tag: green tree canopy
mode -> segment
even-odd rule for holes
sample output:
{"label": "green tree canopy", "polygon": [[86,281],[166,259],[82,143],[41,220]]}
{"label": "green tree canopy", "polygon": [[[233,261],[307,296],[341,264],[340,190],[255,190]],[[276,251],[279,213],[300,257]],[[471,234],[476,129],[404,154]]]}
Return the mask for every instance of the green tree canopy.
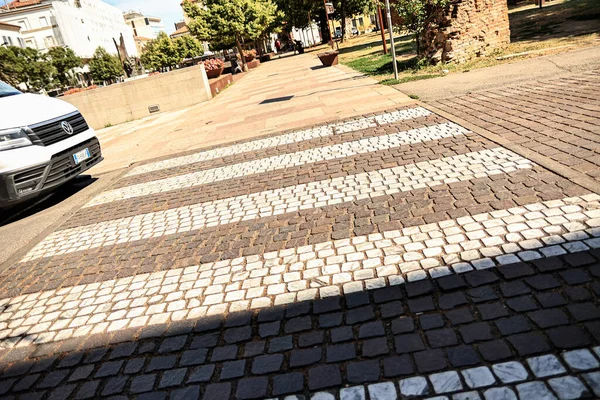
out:
{"label": "green tree canopy", "polygon": [[167,68],[171,68],[179,64],[184,59],[198,56],[203,54],[203,48],[201,43],[196,39],[190,36],[182,36],[172,40],[166,33],[161,32],[157,38],[147,43],[142,53],[141,60],[145,67],[154,70],[163,70]]}
{"label": "green tree canopy", "polygon": [[[342,41],[345,41],[346,31],[346,18],[361,14],[369,14],[373,13],[376,7],[376,3],[372,0],[334,0],[333,3],[336,9],[336,13],[334,17],[340,21],[342,28]],[[428,1],[426,0],[414,0],[417,1]]]}
{"label": "green tree canopy", "polygon": [[300,28],[298,29],[306,28],[310,23],[308,16],[315,13],[319,9],[323,10],[323,6],[322,2],[317,2],[310,0],[275,0],[279,10],[283,12],[287,28],[289,31],[293,27]]}
{"label": "green tree canopy", "polygon": [[[214,37],[221,43],[227,42],[236,43],[239,54],[243,52],[242,43],[246,40],[255,40],[261,37],[272,25],[280,15],[276,5],[270,0],[204,0],[202,7],[185,0],[184,9],[191,21],[189,25],[190,30],[198,39],[211,41]],[[247,70],[246,60],[242,57],[244,70]]]}
{"label": "green tree canopy", "polygon": [[43,89],[50,89],[56,70],[48,60],[46,56],[35,49],[29,48],[21,48],[13,46],[6,47],[0,46],[0,79],[14,86],[24,83],[30,91],[39,91]]}
{"label": "green tree canopy", "polygon": [[90,71],[93,79],[98,82],[105,81],[111,81],[123,75],[124,72],[122,66],[118,57],[111,55],[102,47],[98,47],[89,63]]}
{"label": "green tree canopy", "polygon": [[415,35],[417,50],[417,54],[421,57],[423,48],[423,39],[425,32],[432,27],[437,26],[436,17],[446,9],[452,0],[396,0],[394,6],[398,13],[400,18],[403,22],[402,27]]}
{"label": "green tree canopy", "polygon": [[83,66],[81,58],[76,55],[72,49],[59,46],[49,49],[48,54],[50,61],[56,72],[56,78],[63,87],[68,85],[73,76],[68,73],[74,68]]}

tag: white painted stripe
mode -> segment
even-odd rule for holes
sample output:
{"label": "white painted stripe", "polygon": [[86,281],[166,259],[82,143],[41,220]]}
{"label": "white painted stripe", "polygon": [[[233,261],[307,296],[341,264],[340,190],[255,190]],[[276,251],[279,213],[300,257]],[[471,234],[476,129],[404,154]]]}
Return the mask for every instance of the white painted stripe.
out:
{"label": "white painted stripe", "polygon": [[545,202],[429,224],[273,252],[132,277],[60,289],[0,300],[0,347],[53,341],[112,330],[165,323],[171,320],[196,319],[203,316],[273,306],[379,288],[427,278],[433,278],[510,263],[587,250],[600,247],[600,196],[596,194]]}
{"label": "white painted stripe", "polygon": [[396,193],[515,171],[533,167],[531,162],[503,148],[496,148],[451,157],[315,182],[218,200],[119,219],[58,231],[50,235],[27,254],[23,261],[122,243],[196,230],[208,227],[282,214]]}
{"label": "white painted stripe", "polygon": [[412,109],[401,110],[374,116],[341,123],[337,123],[289,133],[283,135],[266,138],[200,152],[193,154],[142,165],[133,169],[126,176],[131,176],[171,168],[253,151],[285,145],[337,134],[356,131],[373,127],[397,122],[432,115],[430,111],[422,107],[410,108]]}
{"label": "white painted stripe", "polygon": [[92,199],[84,207],[89,207],[132,198],[187,188],[241,177],[329,160],[342,158],[400,147],[404,145],[419,143],[467,134],[469,131],[453,123],[446,123],[392,134],[374,137],[291,153],[210,169],[120,188],[104,192]]}

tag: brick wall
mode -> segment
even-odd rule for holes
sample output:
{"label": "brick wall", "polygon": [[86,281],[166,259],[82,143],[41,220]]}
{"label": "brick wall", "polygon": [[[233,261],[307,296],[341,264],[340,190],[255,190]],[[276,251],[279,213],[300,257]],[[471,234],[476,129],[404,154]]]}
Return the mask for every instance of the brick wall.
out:
{"label": "brick wall", "polygon": [[510,35],[507,0],[460,0],[452,3],[446,12],[439,14],[436,19],[439,26],[426,32],[420,39],[420,44],[424,51],[425,56],[435,62],[443,61],[464,62],[476,57],[488,55],[494,50],[505,46],[510,43]]}

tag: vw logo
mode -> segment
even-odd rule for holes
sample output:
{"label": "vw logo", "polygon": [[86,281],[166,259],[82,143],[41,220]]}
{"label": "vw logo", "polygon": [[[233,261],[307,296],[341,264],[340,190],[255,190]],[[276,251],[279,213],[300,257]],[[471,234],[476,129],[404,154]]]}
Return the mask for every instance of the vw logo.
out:
{"label": "vw logo", "polygon": [[72,135],[74,132],[73,128],[67,121],[63,121],[62,123],[61,121],[61,127],[64,132],[69,135]]}

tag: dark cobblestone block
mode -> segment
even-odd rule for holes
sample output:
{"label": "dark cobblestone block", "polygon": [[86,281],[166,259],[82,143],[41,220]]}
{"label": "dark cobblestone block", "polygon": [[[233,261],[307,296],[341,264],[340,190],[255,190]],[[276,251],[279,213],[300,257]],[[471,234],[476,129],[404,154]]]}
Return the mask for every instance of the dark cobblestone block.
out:
{"label": "dark cobblestone block", "polygon": [[341,310],[340,299],[339,297],[328,297],[328,298],[316,300],[313,304],[313,312],[316,314],[322,314],[330,312],[335,311]]}
{"label": "dark cobblestone block", "polygon": [[308,371],[309,387],[311,391],[332,387],[337,387],[341,385],[342,381],[341,374],[338,365],[326,365],[312,368]]}
{"label": "dark cobblestone block", "polygon": [[399,318],[392,321],[392,333],[397,334],[410,332],[414,331],[415,327],[412,318],[408,317],[401,317],[403,318]]}
{"label": "dark cobblestone block", "polygon": [[345,326],[343,327],[335,328],[330,331],[331,341],[334,343],[338,343],[348,341],[353,339],[354,337],[353,331],[351,327]]}
{"label": "dark cobblestone block", "polygon": [[123,373],[126,374],[135,374],[141,371],[143,367],[145,362],[145,358],[137,358],[129,360],[125,366]]}
{"label": "dark cobblestone block", "polygon": [[575,320],[579,322],[592,320],[600,318],[600,309],[595,304],[591,303],[581,303],[579,304],[572,304],[567,306],[568,310]]}
{"label": "dark cobblestone block", "polygon": [[400,356],[396,356],[383,359],[384,378],[390,378],[407,375],[412,375],[414,372],[414,368],[411,360],[409,355],[404,355]]}
{"label": "dark cobblestone block", "polygon": [[489,286],[478,287],[470,290],[467,293],[469,297],[472,301],[476,303],[480,303],[498,299],[498,296],[495,291],[493,287]]}
{"label": "dark cobblestone block", "polygon": [[501,340],[495,340],[493,341],[485,342],[478,345],[479,351],[483,358],[487,361],[494,362],[510,358],[512,357],[512,353],[509,347],[505,341]]}
{"label": "dark cobblestone block", "polygon": [[451,329],[438,329],[432,330],[426,332],[427,341],[432,348],[446,347],[456,345],[458,342],[455,332]]}
{"label": "dark cobblestone block", "polygon": [[457,289],[461,289],[467,287],[467,285],[464,279],[461,275],[453,275],[446,276],[438,279],[437,283],[443,291],[448,291]]}
{"label": "dark cobblestone block", "polygon": [[279,321],[273,321],[275,322],[266,323],[259,325],[259,334],[261,338],[266,338],[276,336],[279,334],[281,326],[281,322]]}
{"label": "dark cobblestone block", "polygon": [[56,356],[53,356],[49,357],[45,357],[40,359],[36,361],[35,365],[30,369],[29,373],[31,373],[46,372],[51,370],[58,357]]}
{"label": "dark cobblestone block", "polygon": [[522,296],[520,297],[512,298],[506,301],[507,306],[514,311],[520,313],[524,312],[529,311],[537,310],[538,308],[537,304],[534,301],[531,296]]}
{"label": "dark cobblestone block", "polygon": [[591,322],[588,322],[583,324],[588,332],[590,333],[596,342],[600,342],[600,321],[595,321]]}
{"label": "dark cobblestone block", "polygon": [[290,304],[286,306],[285,315],[286,318],[289,319],[300,316],[309,314],[311,310],[311,302],[302,302]]}
{"label": "dark cobblestone block", "polygon": [[596,259],[586,252],[576,252],[578,253],[573,253],[562,256],[565,263],[572,267],[579,267],[588,265],[596,263],[597,261]]}
{"label": "dark cobblestone block", "polygon": [[302,391],[304,387],[304,378],[301,372],[295,372],[282,375],[278,375],[273,378],[273,394],[275,396],[293,393],[297,393]]}
{"label": "dark cobblestone block", "polygon": [[349,363],[346,369],[347,380],[351,383],[358,384],[369,382],[378,382],[380,374],[379,362],[375,360],[371,361],[365,361]]}
{"label": "dark cobblestone block", "polygon": [[412,313],[418,313],[435,310],[435,307],[433,302],[433,298],[429,296],[425,296],[420,298],[408,300],[408,307]]}
{"label": "dark cobblestone block", "polygon": [[358,323],[365,322],[374,319],[375,317],[372,306],[368,306],[349,310],[346,314],[346,324],[351,325]]}
{"label": "dark cobblestone block", "polygon": [[516,264],[505,265],[498,268],[498,272],[504,277],[504,279],[510,280],[514,279],[533,275],[535,272],[533,268],[527,264],[523,263],[514,263]]}
{"label": "dark cobblestone block", "polygon": [[539,327],[544,329],[547,328],[561,325],[565,325],[569,323],[569,320],[566,314],[560,309],[555,308],[553,309],[549,309],[532,312],[527,314],[530,319]]}
{"label": "dark cobblestone block", "polygon": [[38,386],[38,389],[42,389],[51,388],[58,386],[69,374],[71,370],[58,370],[50,372],[46,375]]}
{"label": "dark cobblestone block", "polygon": [[82,384],[79,389],[76,393],[74,398],[77,400],[87,399],[95,397],[98,388],[101,381],[90,381]]}
{"label": "dark cobblestone block", "polygon": [[539,333],[535,332],[526,333],[509,336],[508,340],[511,344],[521,356],[526,356],[548,352],[550,348],[543,338]]}
{"label": "dark cobblestone block", "polygon": [[141,355],[146,354],[155,353],[157,345],[153,342],[146,342],[139,345],[138,354]]}
{"label": "dark cobblestone block", "polygon": [[130,385],[130,389],[131,393],[135,394],[140,393],[151,391],[153,389],[156,378],[156,374],[150,374],[144,375],[134,377]]}
{"label": "dark cobblestone block", "polygon": [[403,294],[399,286],[391,286],[381,289],[379,289],[373,292],[373,298],[376,304],[390,302],[396,300],[400,300],[403,298]]}
{"label": "dark cobblestone block", "polygon": [[238,383],[236,393],[236,398],[241,400],[250,399],[256,399],[263,398],[267,395],[268,383],[268,378],[264,377],[256,377],[252,378],[241,379]]}
{"label": "dark cobblestone block", "polygon": [[406,334],[394,337],[396,351],[399,353],[406,353],[413,352],[425,349],[425,347],[421,338],[419,334]]}
{"label": "dark cobblestone block", "polygon": [[409,298],[410,297],[415,297],[420,296],[431,293],[433,290],[433,286],[429,280],[421,280],[419,281],[406,283],[405,287]]}
{"label": "dark cobblestone block", "polygon": [[343,344],[328,346],[326,348],[326,362],[331,363],[349,360],[356,358],[356,351],[354,343],[346,343],[348,344]]}
{"label": "dark cobblestone block", "polygon": [[160,370],[167,370],[173,368],[176,362],[177,358],[176,356],[162,356],[160,357],[155,357],[151,359],[146,371],[149,372]]}
{"label": "dark cobblestone block", "polygon": [[583,330],[578,326],[565,326],[546,330],[546,333],[553,345],[561,349],[569,349],[587,346],[591,343]]}
{"label": "dark cobblestone block", "polygon": [[244,350],[244,357],[247,358],[256,356],[264,353],[266,345],[266,341],[260,341],[256,342],[250,342],[245,345]]}
{"label": "dark cobblestone block", "polygon": [[279,321],[283,319],[285,315],[285,308],[282,306],[273,306],[275,307],[270,307],[259,310],[257,320],[259,323],[266,322]]}
{"label": "dark cobblestone block", "polygon": [[124,363],[124,361],[120,360],[122,361],[114,361],[103,363],[100,367],[98,371],[95,375],[96,378],[98,378],[116,375],[118,374],[121,368]]}
{"label": "dark cobblestone block", "polygon": [[340,312],[338,313],[333,313],[322,315],[319,316],[319,326],[322,328],[330,328],[338,326],[342,324],[343,316],[344,315]]}
{"label": "dark cobblestone block", "polygon": [[18,379],[13,378],[11,379],[0,380],[0,395],[4,395],[5,394],[10,390],[13,385],[17,380]]}
{"label": "dark cobblestone block", "polygon": [[513,282],[508,282],[500,285],[500,289],[503,296],[508,297],[513,297],[521,295],[530,293],[531,292],[530,288],[525,285],[522,281],[511,281]]}
{"label": "dark cobblestone block", "polygon": [[[166,400],[167,398],[167,393],[163,391],[153,391],[155,392],[146,393],[140,394],[142,395],[137,396],[136,400]],[[128,400],[127,399],[119,397],[119,398],[113,400],[126,400]]]}
{"label": "dark cobblestone block", "polygon": [[446,316],[450,321],[453,325],[459,325],[469,323],[474,321],[475,319],[470,309],[466,308],[459,308],[461,309],[451,310],[445,313]]}
{"label": "dark cobblestone block", "polygon": [[158,353],[161,354],[176,352],[182,349],[185,345],[187,340],[187,336],[178,336],[176,337],[171,337],[164,340],[159,348]]}
{"label": "dark cobblestone block", "polygon": [[202,399],[205,400],[221,400],[230,398],[231,390],[231,383],[219,383],[217,384],[212,384],[207,386]]}
{"label": "dark cobblestone block", "polygon": [[40,374],[29,374],[31,375],[27,375],[19,380],[13,387],[12,391],[15,392],[19,392],[30,389],[40,377]]}
{"label": "dark cobblestone block", "polygon": [[194,337],[191,342],[190,349],[209,348],[215,347],[217,345],[219,338],[219,333],[209,333],[211,334],[206,334]]}
{"label": "dark cobblestone block", "polygon": [[169,400],[198,400],[200,397],[200,387],[196,385],[194,386],[190,386],[172,391]]}
{"label": "dark cobblestone block", "polygon": [[314,364],[322,360],[322,348],[311,348],[313,349],[294,350],[291,352],[290,359],[290,367],[299,367]]}
{"label": "dark cobblestone block", "polygon": [[225,322],[225,328],[237,327],[244,326],[249,326],[251,323],[253,312],[249,311],[243,311],[241,312],[236,312],[228,315]]}
{"label": "dark cobblestone block", "polygon": [[76,368],[69,378],[67,382],[72,382],[86,379],[90,376],[94,369],[94,365],[87,365]]}
{"label": "dark cobblestone block", "polygon": [[517,316],[505,318],[500,319],[494,322],[496,326],[502,335],[505,336],[518,333],[526,332],[532,329],[528,321],[525,317],[521,315],[517,315]]}
{"label": "dark cobblestone block", "polygon": [[449,310],[468,303],[466,296],[461,292],[454,292],[456,293],[444,294],[439,297],[438,303],[441,309],[445,310]]}
{"label": "dark cobblestone block", "polygon": [[214,373],[215,369],[215,365],[211,364],[192,369],[189,377],[186,383],[193,383],[206,382],[210,381]]}
{"label": "dark cobblestone block", "polygon": [[557,292],[547,292],[543,293],[536,293],[535,296],[538,301],[544,308],[548,308],[562,306],[567,304],[567,300],[563,297],[561,293]]}
{"label": "dark cobblestone block", "polygon": [[277,371],[281,368],[284,358],[282,354],[273,354],[271,355],[266,355],[257,357],[253,360],[252,365],[252,373],[260,375],[265,374],[271,373]]}
{"label": "dark cobblestone block", "polygon": [[581,269],[568,269],[570,270],[561,271],[560,274],[564,281],[569,285],[577,285],[585,283],[591,281],[591,277],[589,275],[585,270]]}
{"label": "dark cobblestone block", "polygon": [[563,269],[568,266],[558,258],[554,257],[552,258],[545,258],[534,260],[531,262],[539,272],[550,272],[559,270]]}
{"label": "dark cobblestone block", "polygon": [[548,274],[541,274],[535,276],[529,277],[525,279],[526,283],[530,285],[533,288],[537,290],[546,290],[556,288],[560,286],[560,284],[552,275]]}
{"label": "dark cobblestone block", "polygon": [[324,343],[324,331],[314,331],[300,335],[298,339],[298,343],[299,347],[309,347]]}
{"label": "dark cobblestone block", "polygon": [[491,329],[489,323],[479,322],[468,324],[459,328],[459,330],[464,342],[468,344],[480,341],[491,340],[493,337],[491,333]]}
{"label": "dark cobblestone block", "polygon": [[381,336],[385,336],[385,330],[381,321],[376,321],[374,322],[367,323],[359,327],[359,338],[361,339]]}
{"label": "dark cobblestone block", "polygon": [[269,353],[275,353],[289,350],[293,348],[293,336],[284,336],[280,337],[274,338],[269,341],[268,348]]}
{"label": "dark cobblestone block", "polygon": [[59,368],[66,368],[75,366],[81,363],[84,355],[83,353],[75,352],[77,353],[72,353],[67,355],[59,362],[58,367]]}
{"label": "dark cobblestone block", "polygon": [[588,301],[593,299],[592,294],[586,288],[582,287],[570,287],[565,289],[565,293],[568,299],[572,302],[583,302]]}
{"label": "dark cobblestone block", "polygon": [[443,370],[447,367],[447,363],[446,359],[445,354],[442,350],[437,349],[435,350],[431,350],[421,351],[413,355],[417,368],[420,373],[426,373]]}
{"label": "dark cobblestone block", "polygon": [[251,326],[242,326],[244,327],[231,328],[226,330],[224,334],[224,340],[226,343],[233,344],[245,341],[250,340],[252,334],[252,330]]}
{"label": "dark cobblestone block", "polygon": [[370,303],[369,296],[368,292],[364,292],[360,291],[362,292],[357,292],[349,294],[345,296],[345,301],[348,308],[355,308],[357,307],[366,305]]}
{"label": "dark cobblestone block", "polygon": [[363,343],[362,350],[362,355],[365,357],[375,357],[380,355],[389,353],[389,349],[387,341],[387,338],[378,338],[374,339],[367,340]]}
{"label": "dark cobblestone block", "polygon": [[204,332],[219,330],[223,321],[223,317],[215,315],[199,319],[194,329],[195,332]]}
{"label": "dark cobblestone block", "polygon": [[477,306],[478,312],[480,313],[482,320],[492,320],[500,318],[508,315],[508,311],[505,309],[504,305],[500,302],[493,302],[495,303],[482,304]]}
{"label": "dark cobblestone block", "polygon": [[479,364],[480,362],[479,356],[472,346],[462,345],[446,349],[446,353],[449,361],[452,366],[457,367],[461,367]]}
{"label": "dark cobblestone block", "polygon": [[312,329],[312,323],[310,317],[305,316],[303,317],[298,317],[287,321],[284,329],[286,334],[295,333],[304,331]]}
{"label": "dark cobblestone block", "polygon": [[137,348],[138,344],[134,342],[128,342],[130,343],[125,343],[121,344],[114,348],[112,352],[110,353],[109,360],[120,358],[129,357],[134,353]]}
{"label": "dark cobblestone block", "polygon": [[215,362],[222,361],[232,360],[236,359],[238,351],[238,347],[235,345],[229,345],[231,346],[216,347],[213,351],[211,358],[211,362]]}
{"label": "dark cobblestone block", "polygon": [[470,286],[475,287],[484,285],[496,282],[498,278],[495,274],[489,271],[474,271],[466,274],[465,278]]}
{"label": "dark cobblestone block", "polygon": [[76,387],[76,386],[77,385],[73,384],[72,385],[68,385],[57,388],[52,391],[49,396],[48,399],[53,400],[66,400],[72,394]]}
{"label": "dark cobblestone block", "polygon": [[394,301],[392,302],[386,303],[379,305],[380,309],[381,317],[385,319],[396,317],[404,314],[404,310],[403,303],[399,301]]}
{"label": "dark cobblestone block", "polygon": [[102,391],[102,395],[105,396],[113,395],[122,393],[124,389],[128,379],[128,377],[124,376],[114,377],[109,379],[104,387]]}
{"label": "dark cobblestone block", "polygon": [[198,365],[202,364],[206,361],[208,350],[202,348],[195,350],[190,350],[186,351],[182,354],[180,362],[180,366],[187,366]]}
{"label": "dark cobblestone block", "polygon": [[244,372],[246,361],[244,360],[237,361],[232,361],[224,363],[220,375],[220,380],[226,380],[230,379],[237,378],[244,376]]}

